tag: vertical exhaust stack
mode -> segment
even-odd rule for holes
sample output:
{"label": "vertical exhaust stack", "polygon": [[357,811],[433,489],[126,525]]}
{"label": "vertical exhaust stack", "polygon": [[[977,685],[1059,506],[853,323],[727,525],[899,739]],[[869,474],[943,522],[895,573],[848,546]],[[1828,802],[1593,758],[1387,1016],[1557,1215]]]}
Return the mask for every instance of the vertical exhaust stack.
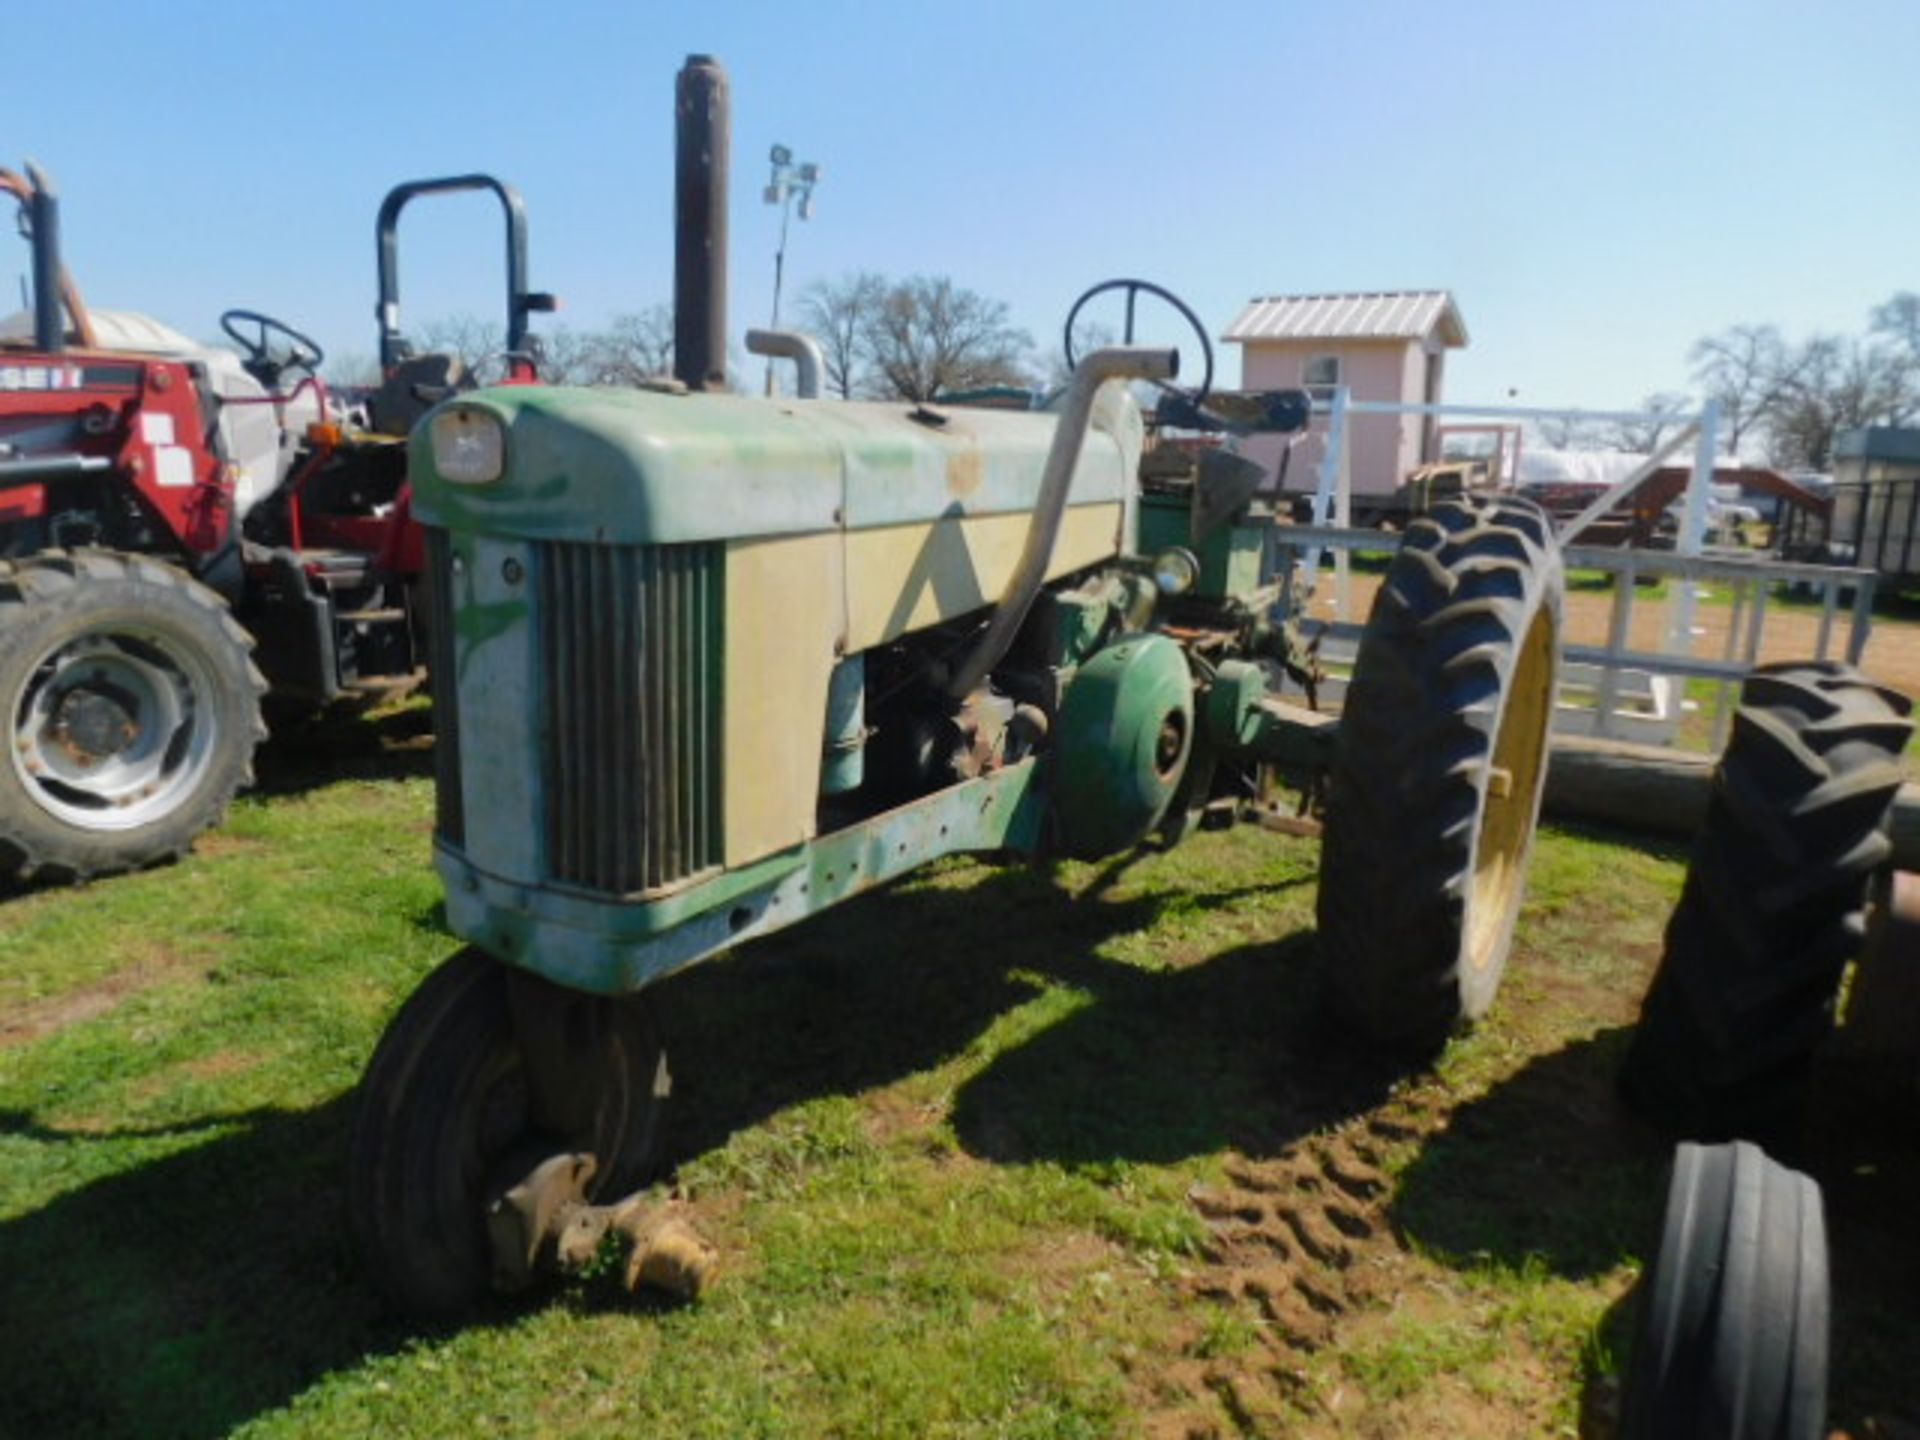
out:
{"label": "vertical exhaust stack", "polygon": [[52,355],[65,350],[65,328],[62,315],[63,285],[58,197],[48,177],[29,161],[25,167],[30,194],[29,221],[32,231],[32,248],[35,348]]}
{"label": "vertical exhaust stack", "polygon": [[689,55],[676,81],[676,222],[674,375],[692,390],[726,390],[726,274],[730,129],[730,101],[727,75],[717,60],[708,55]]}

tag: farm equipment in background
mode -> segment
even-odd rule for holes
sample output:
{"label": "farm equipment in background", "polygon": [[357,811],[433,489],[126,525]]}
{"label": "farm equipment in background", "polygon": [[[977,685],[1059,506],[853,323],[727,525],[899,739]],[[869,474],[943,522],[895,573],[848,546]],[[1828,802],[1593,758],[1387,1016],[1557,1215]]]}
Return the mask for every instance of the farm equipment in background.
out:
{"label": "farm equipment in background", "polygon": [[218,818],[250,775],[264,695],[289,707],[317,707],[343,695],[378,693],[414,678],[424,656],[416,583],[424,562],[407,486],[405,436],[414,419],[465,382],[452,356],[414,354],[399,329],[396,226],[403,206],[421,194],[487,188],[500,199],[507,219],[509,381],[533,379],[526,316],[553,303],[526,290],[525,209],[514,190],[485,175],[409,183],[388,194],[377,219],[381,383],[361,424],[345,423],[320,376],[321,348],[288,324],[251,310],[228,310],[220,323],[241,353],[201,345],[141,315],[88,310],[60,261],[59,202],[47,178],[29,165],[23,175],[0,171],[31,247],[32,309],[0,326],[0,704],[6,705],[9,763],[0,764],[0,878],[81,879],[175,857]]}
{"label": "farm equipment in background", "polygon": [[[1224,449],[1161,451],[1166,428],[1229,434],[1297,431],[1309,412],[1299,392],[1226,395],[1210,389],[1211,347],[1198,386],[1177,388],[1178,353],[1128,344],[1081,357],[1055,413],[704,394],[724,355],[720,306],[689,307],[689,294],[724,295],[711,272],[724,228],[696,212],[725,166],[724,77],[701,56],[682,70],[678,387],[653,390],[488,389],[444,403],[414,429],[410,470],[427,539],[437,770],[436,854],[450,928],[467,943],[406,1001],[378,1046],[362,1084],[348,1187],[350,1214],[372,1278],[404,1309],[447,1315],[556,1252],[555,1216],[607,1215],[652,1167],[670,1075],[644,992],[657,981],[950,854],[1102,857],[1248,812],[1277,771],[1326,801],[1318,937],[1332,1007],[1371,1042],[1423,1054],[1491,1002],[1509,951],[1540,800],[1558,657],[1563,572],[1546,517],[1525,502],[1487,498],[1444,503],[1411,525],[1381,588],[1339,722],[1278,698],[1278,672],[1310,673],[1267,558],[1274,522],[1253,500],[1260,470]],[[1107,285],[1133,301],[1158,289],[1130,279]],[[1161,387],[1145,416],[1127,382]]]}

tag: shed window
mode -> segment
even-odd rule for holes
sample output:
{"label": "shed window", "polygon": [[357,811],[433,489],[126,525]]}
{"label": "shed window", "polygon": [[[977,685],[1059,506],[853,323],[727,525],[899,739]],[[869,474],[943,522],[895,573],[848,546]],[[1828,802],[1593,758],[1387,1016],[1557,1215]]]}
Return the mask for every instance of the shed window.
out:
{"label": "shed window", "polygon": [[1335,355],[1316,355],[1306,357],[1302,366],[1302,384],[1316,402],[1331,403],[1334,388],[1342,383],[1340,358]]}

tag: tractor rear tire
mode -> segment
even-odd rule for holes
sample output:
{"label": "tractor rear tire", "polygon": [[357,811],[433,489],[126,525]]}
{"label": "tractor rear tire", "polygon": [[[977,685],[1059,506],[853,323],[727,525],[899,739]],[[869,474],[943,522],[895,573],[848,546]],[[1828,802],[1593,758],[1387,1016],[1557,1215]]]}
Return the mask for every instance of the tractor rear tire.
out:
{"label": "tractor rear tire", "polygon": [[1462,1020],[1478,1018],[1493,1000],[1510,949],[1543,789],[1557,669],[1564,585],[1562,562],[1544,511],[1514,498],[1471,497],[1441,503],[1411,523],[1376,597],[1346,696],[1329,784],[1317,907],[1321,963],[1329,1002],[1339,1016],[1379,1049],[1430,1056]]}
{"label": "tractor rear tire", "polygon": [[1620,1440],[1818,1440],[1824,1436],[1830,1325],[1828,1261],[1820,1188],[1809,1177],[1779,1165],[1750,1143],[1738,1142],[1708,1147],[1682,1142],[1673,1160],[1659,1251],[1639,1284],[1638,1317],[1623,1394]]}
{"label": "tractor rear tire", "polygon": [[[517,974],[475,947],[450,956],[405,1002],[377,1046],[361,1085],[348,1180],[349,1220],[371,1279],[398,1311],[424,1319],[448,1319],[473,1307],[488,1290],[491,1268],[485,1221],[486,1206],[550,1154],[588,1152],[598,1161],[588,1196],[601,1201],[623,1197],[644,1182],[655,1160],[669,1084],[665,1052],[641,1003],[561,990],[531,975]],[[570,1040],[592,1046],[586,1128],[575,1134],[553,1134],[537,1128],[509,990],[512,984],[546,987],[562,1008],[547,1011]]]}
{"label": "tractor rear tire", "polygon": [[160,559],[82,549],[0,562],[0,700],[6,707],[9,758],[0,762],[0,880],[77,881],[179,858],[199,834],[220,822],[236,792],[251,781],[253,750],[265,734],[259,704],[266,684],[251,661],[252,642],[217,594]]}
{"label": "tractor rear tire", "polygon": [[1899,757],[1912,731],[1909,701],[1840,663],[1761,666],[1746,681],[1729,743],[1715,772],[1707,815],[1697,838],[1682,894],[1667,927],[1665,948],[1622,1069],[1621,1090],[1635,1109],[1666,1128],[1695,1139],[1780,1139],[1791,1133],[1814,1053],[1833,1026],[1833,1004],[1843,969],[1862,944],[1868,883],[1892,853],[1885,826],[1903,777]]}

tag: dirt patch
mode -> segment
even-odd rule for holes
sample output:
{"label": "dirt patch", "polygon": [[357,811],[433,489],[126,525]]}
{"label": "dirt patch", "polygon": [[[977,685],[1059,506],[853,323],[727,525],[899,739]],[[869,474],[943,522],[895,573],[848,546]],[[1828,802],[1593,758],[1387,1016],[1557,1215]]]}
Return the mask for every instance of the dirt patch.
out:
{"label": "dirt patch", "polygon": [[1352,1323],[1402,1288],[1411,1258],[1385,1211],[1393,1185],[1384,1167],[1390,1155],[1431,1126],[1438,1112],[1412,1097],[1264,1159],[1235,1155],[1227,1161],[1227,1186],[1196,1188],[1189,1198],[1211,1232],[1203,1262],[1184,1282],[1189,1295],[1218,1310],[1187,1340],[1187,1353],[1161,1376],[1166,1389],[1188,1400],[1154,1417],[1149,1433],[1161,1436],[1204,1437],[1291,1432],[1303,1416],[1325,1408],[1304,1362],[1338,1342]]}
{"label": "dirt patch", "polygon": [[21,1006],[0,1016],[0,1049],[31,1043],[46,1036],[96,1018],[110,1012],[131,997],[196,968],[196,961],[158,946],[147,955],[85,987]]}
{"label": "dirt patch", "polygon": [[916,1100],[893,1089],[879,1089],[862,1096],[862,1125],[870,1138],[883,1145],[902,1137],[930,1131],[944,1113],[940,1107]]}
{"label": "dirt patch", "polygon": [[263,842],[253,838],[233,835],[215,831],[201,835],[194,840],[192,847],[193,855],[204,858],[220,858],[225,856],[259,852],[265,848]]}

